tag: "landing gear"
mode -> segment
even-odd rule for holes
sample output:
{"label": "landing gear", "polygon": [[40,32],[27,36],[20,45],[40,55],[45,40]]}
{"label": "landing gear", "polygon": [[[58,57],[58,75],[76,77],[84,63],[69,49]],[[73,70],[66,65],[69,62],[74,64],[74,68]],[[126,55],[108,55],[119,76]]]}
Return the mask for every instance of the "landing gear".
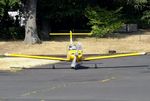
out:
{"label": "landing gear", "polygon": [[76,60],[76,56],[74,56],[74,58],[71,64],[71,68],[74,69],[76,68],[77,64]]}
{"label": "landing gear", "polygon": [[55,65],[53,63],[52,68],[53,69],[55,69]]}
{"label": "landing gear", "polygon": [[73,68],[71,65],[71,69],[75,69],[76,70],[80,68],[80,64],[76,64]]}
{"label": "landing gear", "polygon": [[98,68],[96,63],[95,65],[95,69],[97,69]]}

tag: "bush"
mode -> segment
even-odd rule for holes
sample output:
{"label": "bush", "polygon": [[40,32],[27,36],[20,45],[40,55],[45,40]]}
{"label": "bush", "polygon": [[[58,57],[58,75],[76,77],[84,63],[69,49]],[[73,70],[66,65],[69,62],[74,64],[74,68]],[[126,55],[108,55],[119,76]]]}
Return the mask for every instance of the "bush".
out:
{"label": "bush", "polygon": [[119,11],[122,9],[120,8],[114,11],[109,11],[105,9],[102,9],[98,7],[93,8],[89,7],[87,8],[86,9],[85,16],[86,14],[86,16],[89,20],[88,24],[91,25],[92,31],[92,35],[98,37],[104,37],[119,29],[123,24],[122,20],[120,19],[121,15],[120,13],[119,15]]}
{"label": "bush", "polygon": [[24,38],[24,33],[22,28],[20,27],[10,27],[9,30],[9,32],[13,40],[22,39]]}
{"label": "bush", "polygon": [[24,28],[22,27],[9,27],[9,28],[1,30],[0,31],[0,40],[14,40],[23,39],[25,35],[24,34]]}
{"label": "bush", "polygon": [[143,16],[141,17],[142,23],[143,26],[141,27],[148,27],[149,29],[150,25],[150,11],[148,10],[147,10],[143,12]]}

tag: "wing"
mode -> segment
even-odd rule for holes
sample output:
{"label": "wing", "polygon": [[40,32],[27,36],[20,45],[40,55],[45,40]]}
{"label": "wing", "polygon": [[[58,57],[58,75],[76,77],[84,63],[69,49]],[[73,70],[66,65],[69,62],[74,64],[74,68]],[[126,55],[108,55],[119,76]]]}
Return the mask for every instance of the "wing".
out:
{"label": "wing", "polygon": [[16,54],[10,54],[6,53],[5,55],[4,53],[4,56],[15,57],[19,57],[28,58],[41,59],[54,60],[67,61],[69,60],[66,58],[55,57],[43,56],[30,55]]}
{"label": "wing", "polygon": [[104,59],[115,58],[124,57],[133,56],[137,56],[147,54],[144,52],[138,52],[134,53],[120,54],[112,55],[102,56],[88,57],[83,59],[84,61],[95,60]]}

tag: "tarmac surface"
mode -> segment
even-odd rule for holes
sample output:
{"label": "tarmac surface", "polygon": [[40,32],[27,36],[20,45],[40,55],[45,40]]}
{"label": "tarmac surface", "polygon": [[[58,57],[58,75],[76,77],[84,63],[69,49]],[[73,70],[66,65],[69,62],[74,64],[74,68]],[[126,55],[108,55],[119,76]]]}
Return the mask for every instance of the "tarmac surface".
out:
{"label": "tarmac surface", "polygon": [[[83,63],[80,69],[76,70],[69,68],[70,64],[63,62],[55,65],[56,69],[52,69],[53,65],[48,65],[39,67],[32,69],[25,69],[21,71],[12,73],[8,72],[0,71],[0,101],[150,101],[150,55],[145,55],[147,56],[128,57],[112,59],[104,60],[92,61],[88,61]],[[95,63],[96,65],[97,69],[95,69]]]}

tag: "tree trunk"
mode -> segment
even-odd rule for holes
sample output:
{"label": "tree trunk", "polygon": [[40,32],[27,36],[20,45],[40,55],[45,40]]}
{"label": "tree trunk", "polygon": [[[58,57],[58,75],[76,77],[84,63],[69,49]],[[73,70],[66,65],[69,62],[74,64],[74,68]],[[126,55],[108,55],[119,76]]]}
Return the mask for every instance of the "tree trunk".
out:
{"label": "tree trunk", "polygon": [[27,19],[25,29],[25,37],[24,42],[28,44],[32,44],[41,43],[41,41],[38,36],[37,32],[36,17],[36,12],[37,0],[26,0],[28,1],[27,5],[28,3],[27,8],[28,6],[27,15]]}

